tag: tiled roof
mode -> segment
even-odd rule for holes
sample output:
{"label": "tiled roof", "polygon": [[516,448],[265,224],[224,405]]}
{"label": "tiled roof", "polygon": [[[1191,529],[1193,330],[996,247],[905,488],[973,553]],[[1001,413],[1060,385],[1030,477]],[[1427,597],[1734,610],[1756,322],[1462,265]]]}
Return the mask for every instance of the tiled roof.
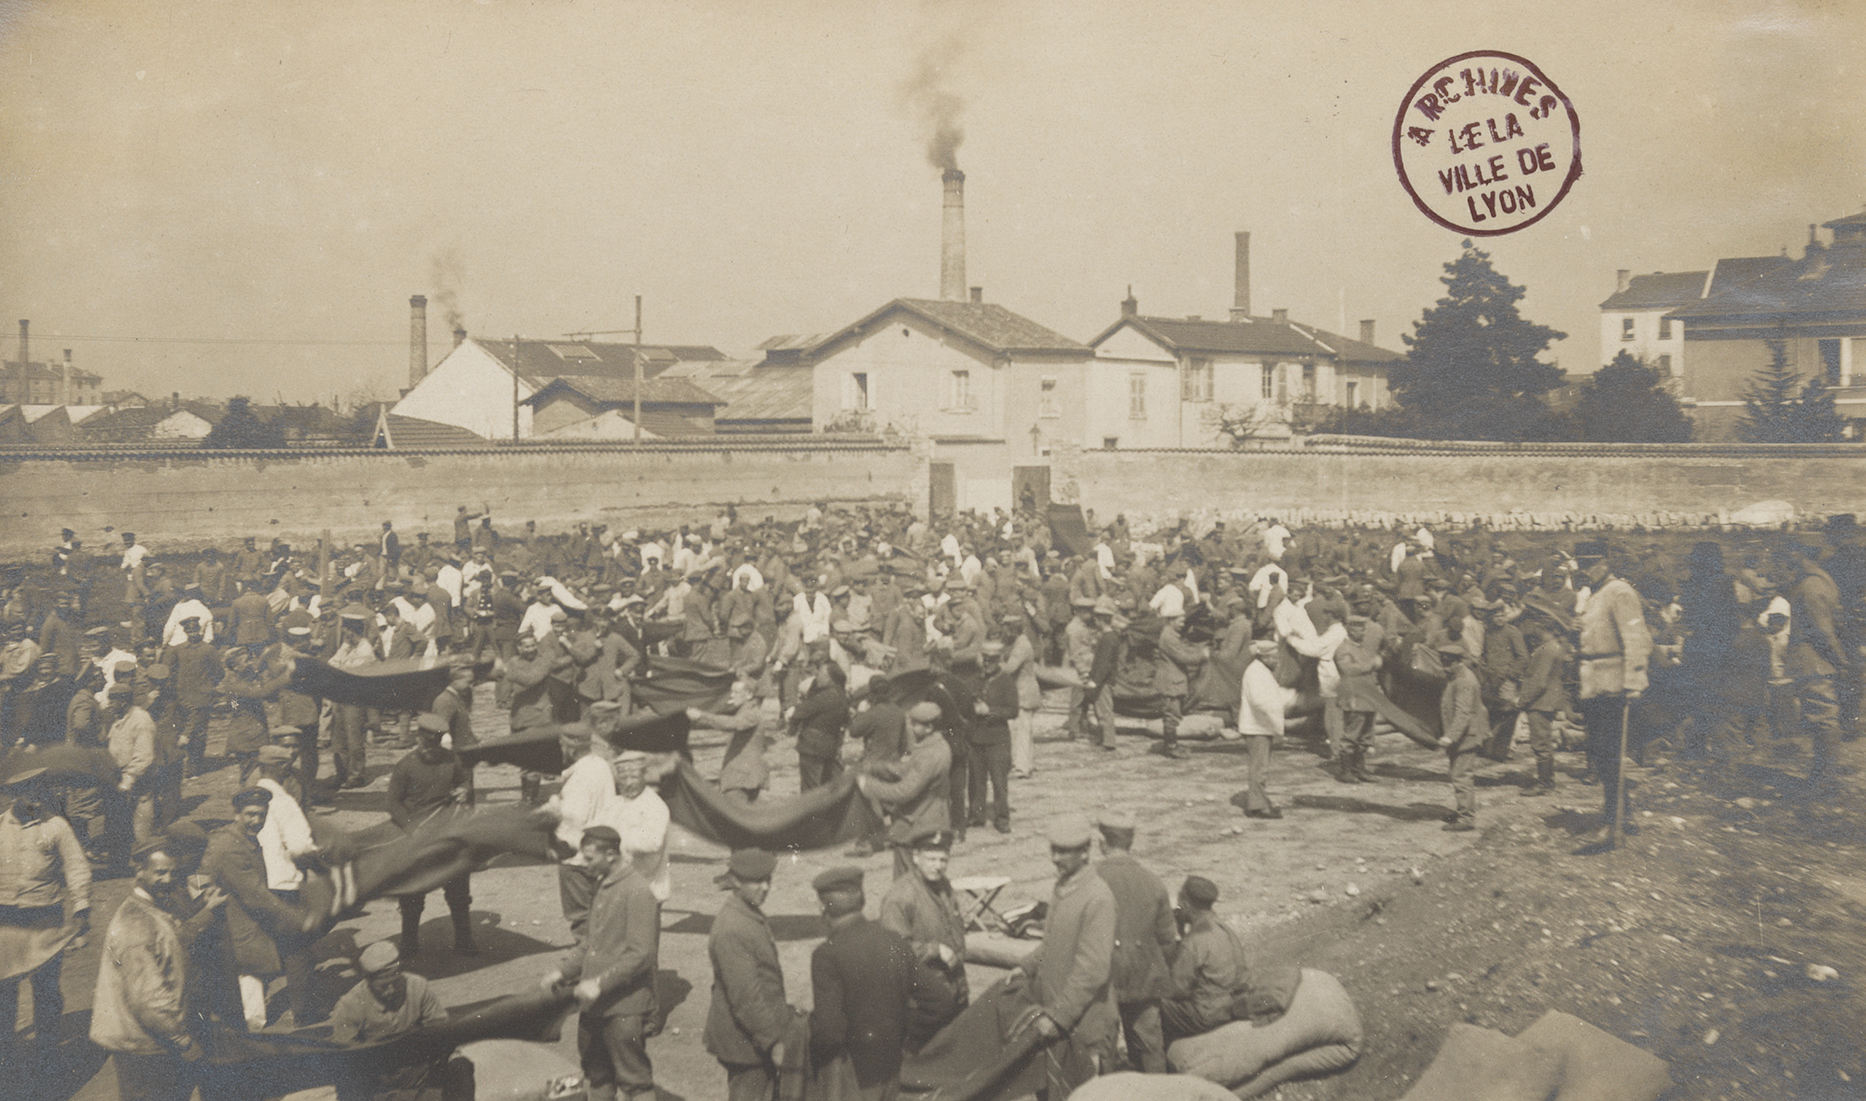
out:
{"label": "tiled roof", "polygon": [[1243,321],[1192,320],[1130,315],[1122,318],[1090,342],[1098,346],[1126,324],[1178,354],[1185,353],[1286,356],[1322,356],[1350,362],[1388,363],[1402,359],[1402,354],[1298,323],[1254,317]]}
{"label": "tiled roof", "polygon": [[1631,277],[1626,290],[1616,292],[1600,304],[1601,309],[1633,309],[1674,308],[1698,300],[1703,293],[1708,271],[1669,273],[1659,272]]}
{"label": "tiled roof", "polygon": [[[542,405],[551,398],[566,391],[572,391],[601,406],[633,405],[635,394],[632,377],[621,378],[598,375],[561,375],[549,381],[520,404]],[[654,377],[644,379],[641,395],[643,403],[719,406],[725,402],[683,378]]]}
{"label": "tiled roof", "polygon": [[386,416],[389,438],[387,445],[395,449],[447,449],[490,446],[490,441],[465,428],[391,413]]}
{"label": "tiled roof", "polygon": [[1866,211],[1836,219],[1822,224],[1824,228],[1835,228],[1839,227],[1866,224]]}
{"label": "tiled roof", "polygon": [[644,377],[650,378],[679,362],[724,360],[725,354],[709,346],[667,345],[642,345],[563,340],[521,340],[516,364],[511,340],[482,340],[475,338],[475,342],[509,369],[514,369],[536,389],[553,378],[571,375],[587,377],[633,378],[637,352],[641,358]]}
{"label": "tiled roof", "polygon": [[717,421],[723,426],[745,422],[788,422],[808,427],[813,415],[813,367],[808,364],[763,364],[754,360],[728,360],[715,363],[688,363],[669,369],[660,379],[686,378],[722,399],[727,406],[717,412]]}
{"label": "tiled roof", "polygon": [[1054,353],[1086,355],[1090,350],[1086,346],[996,304],[961,301],[898,298],[823,340],[817,350],[826,350],[848,339],[868,333],[892,315],[902,312],[909,313],[934,326],[995,354],[1035,354]]}
{"label": "tiled roof", "polygon": [[1728,258],[1718,262],[1705,297],[1672,312],[1674,317],[1752,316],[1759,320],[1774,320],[1791,313],[1866,313],[1866,249],[1852,248],[1815,249],[1799,260],[1783,257]]}

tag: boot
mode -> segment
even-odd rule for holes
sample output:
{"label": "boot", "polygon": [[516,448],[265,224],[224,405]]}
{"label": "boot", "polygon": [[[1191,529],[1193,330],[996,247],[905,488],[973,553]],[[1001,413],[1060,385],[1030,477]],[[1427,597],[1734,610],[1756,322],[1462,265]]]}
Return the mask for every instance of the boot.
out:
{"label": "boot", "polygon": [[1348,784],[1353,784],[1361,782],[1355,774],[1350,750],[1343,749],[1328,759],[1324,767],[1339,783]]}
{"label": "boot", "polygon": [[469,912],[454,911],[451,915],[454,935],[453,946],[455,952],[468,955],[477,954],[478,949],[474,941]]}
{"label": "boot", "polygon": [[1366,746],[1357,746],[1352,751],[1350,759],[1350,766],[1356,781],[1366,784],[1379,783],[1378,778],[1367,769],[1366,760],[1368,750]]}
{"label": "boot", "polygon": [[419,937],[420,915],[404,912],[402,916],[401,953],[404,957],[413,957],[419,950]]}
{"label": "boot", "polygon": [[542,776],[534,773],[523,773],[521,777],[521,790],[520,794],[521,802],[527,806],[536,806],[541,805],[543,801],[541,797]]}
{"label": "boot", "polygon": [[1524,792],[1524,797],[1539,797],[1553,794],[1555,774],[1552,754],[1538,754],[1536,761],[1537,781]]}

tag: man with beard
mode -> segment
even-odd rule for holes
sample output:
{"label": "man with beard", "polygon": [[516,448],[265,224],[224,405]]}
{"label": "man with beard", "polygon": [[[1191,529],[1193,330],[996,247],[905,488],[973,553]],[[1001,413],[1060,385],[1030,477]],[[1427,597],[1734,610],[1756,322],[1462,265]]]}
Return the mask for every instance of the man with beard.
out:
{"label": "man with beard", "polygon": [[[177,915],[179,878],[176,862],[164,848],[153,845],[136,853],[135,886],[113,917],[105,936],[93,1002],[90,1039],[114,1055],[121,1101],[187,1101],[196,1086],[203,1050],[188,1028],[191,989],[198,977],[192,973],[184,923]],[[225,901],[223,896],[211,891],[202,912],[208,916]]]}
{"label": "man with beard", "polygon": [[922,830],[908,842],[913,871],[894,880],[880,905],[879,924],[906,939],[917,962],[904,1035],[906,1051],[916,1052],[969,1005],[969,991],[965,966],[965,923],[948,877],[952,836],[945,828],[933,827]]}
{"label": "man with beard", "polygon": [[[330,1019],[332,1041],[344,1045],[376,1043],[448,1021],[448,1013],[424,977],[403,972],[400,954],[389,941],[375,941],[361,952],[357,962],[362,979],[335,1002]],[[452,1049],[399,1065],[380,1068],[373,1081],[347,1077],[336,1082],[339,1101],[423,1101],[446,1096]],[[470,1075],[469,1063],[462,1069]]]}
{"label": "man with beard", "polygon": [[[90,865],[68,822],[47,812],[47,793],[40,778],[44,769],[32,769],[15,775],[4,786],[13,803],[0,817],[0,1066],[12,1061],[20,980],[30,978],[38,1043],[47,1050],[57,1045],[64,1007],[60,984],[63,952],[82,946],[90,927]],[[74,939],[64,944],[55,944],[70,929]]]}

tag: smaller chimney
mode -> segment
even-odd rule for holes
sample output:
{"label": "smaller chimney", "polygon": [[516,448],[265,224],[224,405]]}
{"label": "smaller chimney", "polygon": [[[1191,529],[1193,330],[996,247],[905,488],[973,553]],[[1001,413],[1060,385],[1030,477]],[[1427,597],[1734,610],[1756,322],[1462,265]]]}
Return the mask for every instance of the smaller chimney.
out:
{"label": "smaller chimney", "polygon": [[22,318],[19,322],[19,349],[18,354],[19,362],[23,365],[29,363],[29,320]]}
{"label": "smaller chimney", "polygon": [[171,393],[171,402],[170,407],[171,411],[178,410],[181,404],[180,396],[178,391]]}
{"label": "smaller chimney", "polygon": [[969,288],[970,294],[970,301],[975,304],[982,304],[983,300],[983,289],[979,286],[974,286]]}
{"label": "smaller chimney", "polygon": [[72,405],[72,349],[66,348],[63,352],[63,368],[60,405]]}
{"label": "smaller chimney", "polygon": [[1618,269],[1616,273],[1616,293],[1624,293],[1629,289],[1631,274],[1630,269]]}
{"label": "smaller chimney", "polygon": [[1362,343],[1375,344],[1375,319],[1364,319],[1359,322],[1360,334],[1359,338]]}
{"label": "smaller chimney", "polygon": [[1127,290],[1127,296],[1121,303],[1121,315],[1126,316],[1137,316],[1138,310],[1138,302],[1134,295],[1130,283]]}
{"label": "smaller chimney", "polygon": [[453,332],[454,342],[454,346],[457,347],[463,343],[467,336],[467,330],[462,326],[456,326]]}
{"label": "smaller chimney", "polygon": [[1278,308],[1272,310],[1272,321],[1280,323],[1287,323],[1288,319],[1288,310],[1285,308]]}
{"label": "smaller chimney", "polygon": [[1244,321],[1250,318],[1250,259],[1249,254],[1250,232],[1240,231],[1235,234],[1234,304],[1231,311],[1231,321]]}
{"label": "smaller chimney", "polygon": [[411,389],[418,385],[427,373],[428,363],[426,316],[427,299],[422,295],[416,294],[409,299],[410,311],[410,340],[409,385]]}

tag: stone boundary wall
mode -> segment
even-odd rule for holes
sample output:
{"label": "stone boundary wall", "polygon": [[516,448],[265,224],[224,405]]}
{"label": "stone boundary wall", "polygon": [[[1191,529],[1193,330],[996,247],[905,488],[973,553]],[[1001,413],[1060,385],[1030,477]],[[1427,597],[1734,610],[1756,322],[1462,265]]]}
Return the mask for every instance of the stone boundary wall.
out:
{"label": "stone boundary wall", "polygon": [[1478,518],[1496,527],[1538,530],[1645,527],[1696,528],[1720,526],[1748,506],[1771,500],[1792,504],[1798,521],[1816,521],[1831,513],[1856,512],[1866,521],[1866,447],[1855,445],[1488,445],[1314,437],[1308,443],[1252,450],[1058,451],[1052,455],[1052,493],[1057,501],[1092,508],[1100,521],[1124,512],[1131,522],[1149,525],[1180,517],[1273,514],[1291,523],[1465,523]]}
{"label": "stone boundary wall", "polygon": [[543,531],[560,531],[583,519],[619,529],[708,519],[728,502],[751,519],[796,517],[814,501],[908,504],[923,512],[928,489],[925,450],[903,445],[826,442],[810,444],[607,447],[516,447],[446,451],[358,450],[255,452],[181,450],[41,451],[0,453],[0,556],[16,561],[48,559],[62,527],[71,527],[94,554],[118,546],[116,532],[132,529],[151,550],[184,550],[249,535],[305,542],[327,529],[340,541],[370,541],[387,518],[407,543],[420,530],[447,541],[457,506],[490,507],[495,527],[510,531],[535,518]]}

